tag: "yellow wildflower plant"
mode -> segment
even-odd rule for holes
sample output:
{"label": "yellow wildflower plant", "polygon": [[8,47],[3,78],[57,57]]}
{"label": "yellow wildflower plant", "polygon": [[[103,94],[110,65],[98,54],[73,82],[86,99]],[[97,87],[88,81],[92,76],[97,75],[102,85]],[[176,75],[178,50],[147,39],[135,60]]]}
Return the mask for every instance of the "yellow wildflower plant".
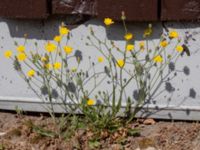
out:
{"label": "yellow wildflower plant", "polygon": [[164,40],[160,42],[160,46],[164,48],[167,47],[168,43],[166,40]]}
{"label": "yellow wildflower plant", "polygon": [[116,60],[118,61],[116,62],[118,67],[123,68],[125,64],[124,60],[122,59],[118,59],[120,60]]}
{"label": "yellow wildflower plant", "polygon": [[54,37],[54,41],[59,43],[60,42],[61,42],[62,37],[59,35],[58,35]]}
{"label": "yellow wildflower plant", "polygon": [[101,55],[99,58],[98,56],[98,62],[101,63],[105,60],[104,59]]}
{"label": "yellow wildflower plant", "polygon": [[53,68],[56,70],[60,69],[62,65],[61,64],[60,62],[56,62],[53,64]]}
{"label": "yellow wildflower plant", "polygon": [[25,46],[21,45],[19,45],[16,49],[17,51],[23,53],[25,50]]}
{"label": "yellow wildflower plant", "polygon": [[184,50],[183,46],[179,45],[176,46],[176,51],[181,52]]}
{"label": "yellow wildflower plant", "polygon": [[133,38],[133,34],[131,33],[126,33],[128,34],[125,34],[124,38],[126,38],[124,39],[128,41],[131,40]]}
{"label": "yellow wildflower plant", "polygon": [[32,69],[28,71],[27,74],[28,77],[32,77],[35,76],[35,71]]}
{"label": "yellow wildflower plant", "polygon": [[126,46],[126,51],[130,51],[134,50],[134,45],[133,44],[129,44],[127,45]]}
{"label": "yellow wildflower plant", "polygon": [[90,99],[87,100],[87,105],[90,106],[96,105],[94,104],[96,103],[95,100],[91,99]]}
{"label": "yellow wildflower plant", "polygon": [[71,31],[66,27],[62,26],[59,28],[59,32],[61,36],[66,35]]}
{"label": "yellow wildflower plant", "polygon": [[177,31],[174,30],[169,32],[169,37],[173,39],[174,38],[178,38],[179,35]]}
{"label": "yellow wildflower plant", "polygon": [[155,61],[153,62],[159,63],[163,62],[163,59],[161,55],[156,55],[158,56],[155,56],[153,60]]}
{"label": "yellow wildflower plant", "polygon": [[73,49],[72,47],[68,46],[64,46],[63,48],[66,54],[68,54],[72,53]]}
{"label": "yellow wildflower plant", "polygon": [[45,46],[45,50],[48,52],[54,52],[56,49],[57,48],[55,44],[48,42]]}
{"label": "yellow wildflower plant", "polygon": [[12,51],[10,50],[8,50],[4,52],[5,59],[6,58],[11,58],[12,54]]}
{"label": "yellow wildflower plant", "polygon": [[18,61],[25,61],[27,57],[28,56],[24,53],[19,53],[17,56]]}
{"label": "yellow wildflower plant", "polygon": [[104,20],[104,24],[107,26],[109,26],[115,23],[114,22],[111,18],[105,18]]}

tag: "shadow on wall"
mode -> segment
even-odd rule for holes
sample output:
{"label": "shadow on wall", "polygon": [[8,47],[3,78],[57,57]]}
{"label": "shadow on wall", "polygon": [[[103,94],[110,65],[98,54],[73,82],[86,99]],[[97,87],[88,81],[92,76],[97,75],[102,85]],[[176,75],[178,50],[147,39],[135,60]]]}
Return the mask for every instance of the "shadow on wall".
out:
{"label": "shadow on wall", "polygon": [[[90,25],[104,26],[103,21],[104,20],[91,19],[90,21],[88,17],[82,18],[77,18],[77,16],[61,17],[53,16],[55,17],[52,17],[47,20],[29,20],[9,19],[1,19],[1,22],[5,22],[8,26],[11,37],[16,38],[23,38],[25,34],[27,34],[29,39],[48,40],[52,40],[54,36],[58,34],[58,28],[62,21],[63,22],[71,29],[71,30],[78,27],[78,26],[83,25],[87,26]],[[121,22],[116,22],[112,27],[107,30],[106,28],[107,37],[108,39],[113,40],[123,40],[124,34],[124,27],[123,27]],[[142,40],[143,38],[143,32],[148,25],[148,23],[128,23],[127,25],[130,32],[134,34],[136,40]],[[153,25],[156,30],[153,34],[151,38],[152,39],[158,39],[162,33],[163,29],[160,23],[155,23]]]}

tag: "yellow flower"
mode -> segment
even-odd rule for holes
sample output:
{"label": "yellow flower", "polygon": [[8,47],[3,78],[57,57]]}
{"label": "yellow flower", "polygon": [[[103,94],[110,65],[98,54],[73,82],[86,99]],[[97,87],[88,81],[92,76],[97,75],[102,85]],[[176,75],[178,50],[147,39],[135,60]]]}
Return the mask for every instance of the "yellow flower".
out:
{"label": "yellow flower", "polygon": [[18,61],[24,61],[27,57],[28,56],[24,53],[19,53],[17,56]]}
{"label": "yellow flower", "polygon": [[33,70],[29,70],[27,73],[28,78],[29,77],[33,77],[35,75],[35,71]]}
{"label": "yellow flower", "polygon": [[56,45],[52,43],[48,42],[45,46],[45,50],[49,52],[54,52],[56,49]]}
{"label": "yellow flower", "polygon": [[132,33],[128,33],[124,36],[125,40],[131,40],[133,38],[133,34]]}
{"label": "yellow flower", "polygon": [[17,51],[22,53],[23,52],[25,51],[25,46],[21,45],[20,44],[17,48],[16,47]]}
{"label": "yellow flower", "polygon": [[4,56],[7,58],[11,58],[12,54],[12,51],[8,50],[6,52],[5,50]]}
{"label": "yellow flower", "polygon": [[146,37],[151,36],[153,32],[152,27],[152,25],[150,23],[147,29],[145,29],[143,36]]}
{"label": "yellow flower", "polygon": [[95,105],[95,100],[91,99],[88,99],[87,101],[87,105],[90,106]]}
{"label": "yellow flower", "polygon": [[48,61],[47,60],[47,58],[45,57],[41,57],[41,61],[44,62]]}
{"label": "yellow flower", "polygon": [[98,56],[98,62],[101,63],[104,61],[104,58],[100,56],[99,58]]}
{"label": "yellow flower", "polygon": [[68,34],[70,30],[66,27],[61,26],[59,29],[59,32],[61,36],[63,35],[67,35]]}
{"label": "yellow flower", "polygon": [[177,31],[170,31],[169,33],[169,37],[172,38],[178,38],[179,35]]}
{"label": "yellow flower", "polygon": [[109,26],[115,22],[110,18],[105,18],[104,20],[104,24],[107,26]]}
{"label": "yellow flower", "polygon": [[158,56],[155,56],[153,60],[157,63],[161,63],[163,60],[162,56],[160,55],[156,55]]}
{"label": "yellow flower", "polygon": [[164,40],[160,42],[160,46],[164,48],[167,47],[168,43],[166,40]]}
{"label": "yellow flower", "polygon": [[62,37],[60,36],[55,36],[54,38],[54,42],[55,41],[59,43],[61,41]]}
{"label": "yellow flower", "polygon": [[184,48],[180,45],[179,45],[177,46],[176,47],[176,51],[181,52],[182,52]]}
{"label": "yellow flower", "polygon": [[134,45],[132,44],[128,44],[126,47],[126,51],[130,51],[134,50]]}
{"label": "yellow flower", "polygon": [[117,66],[121,68],[123,68],[125,64],[124,60],[123,59],[119,59],[118,61],[117,59]]}
{"label": "yellow flower", "polygon": [[140,49],[143,50],[144,50],[145,44],[144,40],[143,42],[142,40],[139,44]]}
{"label": "yellow flower", "polygon": [[61,68],[61,63],[59,62],[55,62],[53,65],[54,69],[58,70],[59,69]]}
{"label": "yellow flower", "polygon": [[48,63],[46,65],[45,63],[45,68],[49,70],[52,68],[52,64]]}
{"label": "yellow flower", "polygon": [[63,47],[65,52],[67,53],[65,54],[69,54],[72,53],[73,49],[73,48],[69,46],[65,46]]}

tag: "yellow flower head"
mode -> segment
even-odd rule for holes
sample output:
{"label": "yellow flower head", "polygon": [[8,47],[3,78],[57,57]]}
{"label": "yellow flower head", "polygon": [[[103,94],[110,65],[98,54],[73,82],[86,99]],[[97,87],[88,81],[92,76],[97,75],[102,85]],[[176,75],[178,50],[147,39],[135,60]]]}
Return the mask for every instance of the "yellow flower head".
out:
{"label": "yellow flower head", "polygon": [[104,58],[100,56],[99,58],[98,56],[98,62],[101,63],[104,61]]}
{"label": "yellow flower head", "polygon": [[56,45],[52,43],[48,42],[45,46],[45,50],[48,52],[54,52],[56,49]]}
{"label": "yellow flower head", "polygon": [[58,35],[59,36],[55,36],[54,38],[54,42],[55,41],[59,43],[61,41],[62,37]]}
{"label": "yellow flower head", "polygon": [[143,42],[142,40],[139,44],[140,49],[143,50],[144,50],[145,44],[144,40]]}
{"label": "yellow flower head", "polygon": [[17,56],[18,61],[25,61],[25,60],[27,57],[28,56],[24,53],[19,53]]}
{"label": "yellow flower head", "polygon": [[152,29],[152,25],[150,23],[147,29],[146,28],[143,35],[144,37],[148,37],[152,35],[153,31]]}
{"label": "yellow flower head", "polygon": [[45,63],[45,68],[49,70],[52,69],[52,64],[48,63],[46,65]]}
{"label": "yellow flower head", "polygon": [[118,61],[117,59],[117,66],[121,68],[123,68],[125,64],[124,60],[123,59],[119,59]]}
{"label": "yellow flower head", "polygon": [[47,58],[45,57],[41,57],[41,61],[44,62],[48,61],[47,60]]}
{"label": "yellow flower head", "polygon": [[61,36],[66,35],[68,34],[70,30],[66,27],[61,26],[59,29],[59,32]]}
{"label": "yellow flower head", "polygon": [[55,62],[53,65],[54,69],[57,70],[61,68],[61,63],[59,62]]}
{"label": "yellow flower head", "polygon": [[178,38],[179,35],[177,31],[170,31],[169,33],[169,37],[172,38]]}
{"label": "yellow flower head", "polygon": [[160,63],[164,60],[163,59],[161,55],[156,55],[158,56],[155,56],[153,60],[155,61],[153,62]]}
{"label": "yellow flower head", "polygon": [[110,18],[105,18],[104,20],[104,24],[107,26],[109,26],[115,22]]}
{"label": "yellow flower head", "polygon": [[176,51],[181,52],[182,52],[184,48],[182,47],[184,46],[178,45],[176,47]]}
{"label": "yellow flower head", "polygon": [[132,39],[133,38],[133,34],[132,33],[127,33],[124,37],[126,41],[127,39],[127,41]]}
{"label": "yellow flower head", "polygon": [[95,100],[91,99],[88,99],[87,101],[87,105],[90,106],[95,105]]}
{"label": "yellow flower head", "polygon": [[67,53],[65,54],[69,54],[72,53],[73,49],[73,48],[69,46],[65,46],[63,47],[65,52]]}
{"label": "yellow flower head", "polygon": [[160,46],[164,48],[167,47],[168,43],[166,40],[164,40],[160,42]]}
{"label": "yellow flower head", "polygon": [[29,77],[33,77],[35,75],[35,71],[33,70],[29,70],[27,73],[28,78]]}
{"label": "yellow flower head", "polygon": [[6,52],[5,50],[4,56],[7,58],[11,58],[12,54],[12,51],[8,50]]}
{"label": "yellow flower head", "polygon": [[128,44],[126,47],[126,51],[130,51],[134,50],[134,45],[132,44]]}
{"label": "yellow flower head", "polygon": [[16,49],[18,50],[16,51],[23,53],[25,50],[25,46],[21,45],[19,45]]}

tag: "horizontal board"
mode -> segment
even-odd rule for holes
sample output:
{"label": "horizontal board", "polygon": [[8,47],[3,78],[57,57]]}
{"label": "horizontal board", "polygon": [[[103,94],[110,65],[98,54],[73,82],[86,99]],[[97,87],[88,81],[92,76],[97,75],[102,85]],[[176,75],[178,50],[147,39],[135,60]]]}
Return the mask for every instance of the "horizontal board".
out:
{"label": "horizontal board", "polygon": [[49,14],[48,9],[48,1],[46,0],[0,0],[0,16],[3,17],[12,18],[29,19],[40,19],[47,18],[48,14]]}
{"label": "horizontal board", "polygon": [[178,21],[182,20],[186,21],[193,20],[199,20],[200,18],[200,1],[198,0],[162,0],[161,7],[161,20],[166,21]]}

